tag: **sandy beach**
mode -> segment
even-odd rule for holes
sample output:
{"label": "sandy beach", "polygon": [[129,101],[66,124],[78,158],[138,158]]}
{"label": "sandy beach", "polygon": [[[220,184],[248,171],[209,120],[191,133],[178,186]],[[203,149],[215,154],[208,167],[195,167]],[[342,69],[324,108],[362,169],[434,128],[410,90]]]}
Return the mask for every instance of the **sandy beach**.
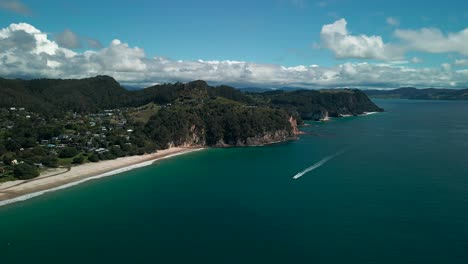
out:
{"label": "sandy beach", "polygon": [[29,199],[46,193],[70,187],[89,180],[96,179],[109,176],[133,169],[149,165],[158,160],[172,157],[200,150],[203,148],[189,148],[175,147],[164,150],[161,150],[155,153],[138,156],[133,156],[120,158],[113,160],[102,161],[97,163],[88,163],[73,167],[69,170],[65,168],[59,168],[55,170],[49,170],[43,173],[37,178],[31,180],[23,181],[19,180],[10,182],[0,183],[0,206]]}

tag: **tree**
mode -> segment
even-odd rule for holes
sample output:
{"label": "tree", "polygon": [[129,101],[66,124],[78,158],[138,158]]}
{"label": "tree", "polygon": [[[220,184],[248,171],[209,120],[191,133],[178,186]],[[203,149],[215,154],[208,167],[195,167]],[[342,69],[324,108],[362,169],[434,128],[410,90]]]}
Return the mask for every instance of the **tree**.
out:
{"label": "tree", "polygon": [[99,156],[94,153],[92,154],[88,157],[88,161],[93,162],[98,162],[99,160]]}
{"label": "tree", "polygon": [[67,147],[63,149],[62,149],[59,154],[59,158],[71,158],[75,156],[79,153],[77,149],[73,147]]}
{"label": "tree", "polygon": [[15,158],[13,155],[9,154],[5,154],[3,157],[3,163],[6,165],[12,165],[12,161],[16,159]]}
{"label": "tree", "polygon": [[5,145],[4,147],[3,143],[0,142],[0,156],[4,154],[5,152],[6,154],[6,150],[7,152]]}
{"label": "tree", "polygon": [[7,141],[6,142],[5,146],[8,151],[16,151],[20,149],[21,147],[20,143],[15,140],[12,139]]}
{"label": "tree", "polygon": [[47,167],[56,168],[58,167],[58,158],[54,156],[45,156],[47,157],[43,157],[41,161],[42,164]]}
{"label": "tree", "polygon": [[37,168],[34,166],[23,163],[21,164],[15,165],[14,168],[13,172],[15,177],[21,180],[26,180],[34,178],[38,176],[39,176],[39,172]]}
{"label": "tree", "polygon": [[83,164],[84,160],[84,158],[81,154],[80,156],[74,158],[72,162],[74,164]]}

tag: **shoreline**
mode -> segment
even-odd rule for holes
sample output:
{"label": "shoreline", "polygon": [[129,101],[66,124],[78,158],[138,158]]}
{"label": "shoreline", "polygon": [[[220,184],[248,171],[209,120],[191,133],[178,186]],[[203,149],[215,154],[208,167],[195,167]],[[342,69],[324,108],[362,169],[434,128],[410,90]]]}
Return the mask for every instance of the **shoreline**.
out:
{"label": "shoreline", "polygon": [[46,175],[42,175],[35,179],[24,181],[16,181],[0,183],[0,206],[4,206],[10,204],[27,200],[48,193],[68,188],[88,181],[111,176],[135,169],[151,165],[156,161],[194,152],[202,150],[205,148],[199,148],[176,147],[162,150],[155,153],[138,156],[134,156],[124,157],[113,160],[108,160],[95,163],[88,163],[74,167],[68,171],[51,176]]}

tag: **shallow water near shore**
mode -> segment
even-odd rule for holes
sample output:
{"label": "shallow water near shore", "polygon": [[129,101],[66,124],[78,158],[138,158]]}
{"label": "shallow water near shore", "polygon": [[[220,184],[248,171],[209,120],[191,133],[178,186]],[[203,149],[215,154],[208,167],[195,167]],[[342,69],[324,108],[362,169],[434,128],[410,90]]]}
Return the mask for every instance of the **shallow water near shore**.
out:
{"label": "shallow water near shore", "polygon": [[[468,110],[468,102],[388,100],[375,100],[387,112],[368,116],[343,118],[321,123],[313,122],[303,130],[310,132],[299,140],[265,147],[211,149],[159,161],[154,165],[97,180],[0,208],[0,263],[311,263],[468,263]],[[293,176],[303,172],[302,176],[294,181]]]}

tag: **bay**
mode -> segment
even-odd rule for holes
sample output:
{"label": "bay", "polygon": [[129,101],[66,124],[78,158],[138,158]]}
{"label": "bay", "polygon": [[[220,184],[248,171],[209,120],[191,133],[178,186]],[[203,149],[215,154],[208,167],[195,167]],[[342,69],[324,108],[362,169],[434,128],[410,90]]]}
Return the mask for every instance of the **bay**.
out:
{"label": "bay", "polygon": [[[154,165],[94,181],[0,208],[0,263],[303,263],[468,263],[468,102],[446,101],[374,100],[387,112],[367,116],[336,119],[324,123],[310,122],[300,140],[263,147],[210,149],[158,162]],[[328,157],[333,157],[297,178],[293,177]]]}

